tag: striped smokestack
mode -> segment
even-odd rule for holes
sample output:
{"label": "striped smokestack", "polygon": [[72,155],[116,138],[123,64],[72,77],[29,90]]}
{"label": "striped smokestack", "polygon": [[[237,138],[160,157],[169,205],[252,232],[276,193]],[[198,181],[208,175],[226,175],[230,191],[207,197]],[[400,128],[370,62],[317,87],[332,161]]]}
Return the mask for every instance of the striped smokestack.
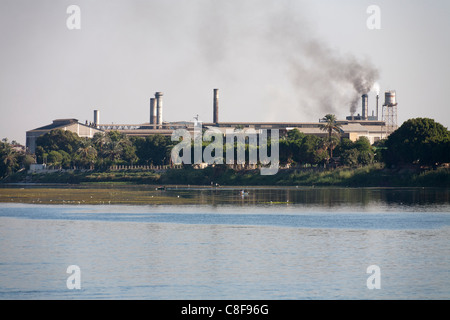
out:
{"label": "striped smokestack", "polygon": [[362,115],[361,119],[366,120],[368,119],[368,96],[367,94],[363,94],[362,97]]}

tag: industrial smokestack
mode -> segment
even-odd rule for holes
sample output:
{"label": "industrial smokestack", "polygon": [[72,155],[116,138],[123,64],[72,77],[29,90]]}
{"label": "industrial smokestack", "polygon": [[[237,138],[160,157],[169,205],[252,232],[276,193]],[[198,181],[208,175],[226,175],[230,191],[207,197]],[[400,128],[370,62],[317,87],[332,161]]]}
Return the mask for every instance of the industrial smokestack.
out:
{"label": "industrial smokestack", "polygon": [[379,96],[377,93],[376,100],[376,119],[379,120],[379,107],[378,109],[379,103]]}
{"label": "industrial smokestack", "polygon": [[213,102],[213,122],[214,124],[218,124],[219,120],[219,104],[218,89],[214,89]]}
{"label": "industrial smokestack", "polygon": [[100,118],[100,112],[98,110],[94,110],[94,126],[97,127],[99,125],[100,121],[99,122]]}
{"label": "industrial smokestack", "polygon": [[155,98],[150,98],[150,124],[156,124],[157,118],[157,113],[156,102]]}
{"label": "industrial smokestack", "polygon": [[367,120],[368,118],[368,96],[367,94],[363,94],[362,97],[362,118],[363,120]]}
{"label": "industrial smokestack", "polygon": [[155,95],[156,101],[157,115],[156,124],[158,124],[160,129],[162,126],[162,120],[163,104],[162,99],[163,93],[161,92],[156,92]]}

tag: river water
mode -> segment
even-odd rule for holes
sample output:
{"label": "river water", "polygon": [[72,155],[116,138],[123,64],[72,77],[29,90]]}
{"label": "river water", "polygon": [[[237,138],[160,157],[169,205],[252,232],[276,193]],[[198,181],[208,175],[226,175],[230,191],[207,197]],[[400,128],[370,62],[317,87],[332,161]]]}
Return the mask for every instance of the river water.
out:
{"label": "river water", "polygon": [[[323,189],[319,191],[276,188],[251,189],[242,196],[238,189],[216,190],[212,201],[210,189],[177,189],[164,191],[175,198],[198,199],[198,205],[110,204],[89,205],[65,204],[0,203],[0,299],[284,299],[450,299],[450,203],[448,189]],[[69,289],[67,267],[78,265],[80,289]],[[367,282],[375,274],[379,289],[369,289]],[[377,274],[368,273],[367,268],[373,265],[380,267]]]}

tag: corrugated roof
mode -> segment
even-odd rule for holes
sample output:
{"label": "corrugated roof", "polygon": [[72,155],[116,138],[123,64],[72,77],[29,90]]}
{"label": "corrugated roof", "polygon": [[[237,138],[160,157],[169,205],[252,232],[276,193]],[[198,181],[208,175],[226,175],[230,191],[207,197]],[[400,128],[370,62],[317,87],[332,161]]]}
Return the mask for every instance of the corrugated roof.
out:
{"label": "corrugated roof", "polygon": [[367,132],[369,131],[366,127],[361,125],[362,124],[356,123],[348,123],[350,124],[346,124],[342,125],[342,130],[345,132]]}
{"label": "corrugated roof", "polygon": [[[48,131],[63,128],[69,125],[76,124],[83,125],[81,126],[90,127],[84,124],[80,123],[79,123],[77,119],[55,119],[57,120],[53,120],[53,123],[48,125],[27,131],[27,132],[31,132]],[[97,129],[93,127],[92,127],[90,128]]]}

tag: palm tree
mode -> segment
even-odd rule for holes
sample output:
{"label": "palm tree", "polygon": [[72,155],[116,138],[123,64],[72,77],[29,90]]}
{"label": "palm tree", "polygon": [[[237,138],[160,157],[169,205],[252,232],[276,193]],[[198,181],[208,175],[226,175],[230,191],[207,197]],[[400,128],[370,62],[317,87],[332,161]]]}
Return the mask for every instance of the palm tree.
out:
{"label": "palm tree", "polygon": [[330,152],[330,160],[332,157],[332,152],[334,148],[337,144],[336,140],[333,141],[332,137],[333,133],[337,133],[339,135],[342,129],[342,125],[338,123],[337,124],[337,119],[335,115],[331,114],[327,114],[321,119],[322,123],[319,127],[322,131],[327,131],[328,133],[328,145]]}
{"label": "palm tree", "polygon": [[112,140],[107,142],[102,151],[103,156],[111,161],[111,163],[115,163],[116,161],[120,160],[123,149],[122,144],[118,141],[117,141]]}
{"label": "palm tree", "polygon": [[4,141],[3,155],[0,155],[3,163],[6,169],[6,175],[8,175],[14,172],[14,170],[18,164],[18,161],[17,154],[12,147],[11,147],[6,138],[2,140]]}
{"label": "palm tree", "polygon": [[108,140],[107,135],[101,132],[97,132],[99,133],[95,133],[92,139],[92,143],[93,145],[97,150],[97,151],[101,153],[103,145],[104,146],[107,142]]}
{"label": "palm tree", "polygon": [[84,166],[85,165],[92,165],[95,161],[96,155],[97,157],[97,152],[95,148],[92,145],[90,140],[86,139],[81,141],[80,145],[76,152],[76,156],[79,163]]}
{"label": "palm tree", "polygon": [[330,139],[323,140],[323,141],[321,145],[325,150],[329,150],[329,152],[330,160],[333,156],[333,151],[339,143],[340,142],[338,137],[332,135]]}

